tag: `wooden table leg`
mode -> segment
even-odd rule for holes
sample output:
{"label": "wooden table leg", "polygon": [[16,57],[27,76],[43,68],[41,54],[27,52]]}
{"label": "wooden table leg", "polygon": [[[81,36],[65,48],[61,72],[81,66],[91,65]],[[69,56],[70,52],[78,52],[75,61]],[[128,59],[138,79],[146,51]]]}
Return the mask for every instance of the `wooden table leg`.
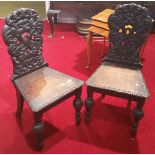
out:
{"label": "wooden table leg", "polygon": [[103,54],[105,51],[105,45],[106,37],[103,37],[104,41],[103,39],[103,49],[101,55],[103,58]]}
{"label": "wooden table leg", "polygon": [[89,31],[88,34],[87,43],[88,41],[87,55],[87,64],[86,69],[88,69],[91,64],[92,58],[92,35],[93,33]]}

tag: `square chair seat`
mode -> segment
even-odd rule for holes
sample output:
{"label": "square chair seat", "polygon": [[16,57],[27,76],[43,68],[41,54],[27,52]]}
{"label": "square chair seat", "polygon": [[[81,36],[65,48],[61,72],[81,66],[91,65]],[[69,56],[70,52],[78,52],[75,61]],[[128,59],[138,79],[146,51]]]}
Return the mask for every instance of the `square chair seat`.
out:
{"label": "square chair seat", "polygon": [[103,64],[98,67],[97,69],[87,81],[86,84],[89,86],[112,91],[118,93],[124,93],[130,95],[132,95],[138,97],[147,98],[149,95],[148,89],[147,88],[142,74],[140,70],[131,69],[123,67],[121,67],[110,64],[103,63]]}
{"label": "square chair seat", "polygon": [[37,112],[61,98],[68,94],[72,92],[83,85],[83,81],[79,80],[68,75],[62,73],[50,68],[46,67],[45,67],[31,73],[24,76],[16,80],[15,79],[15,84],[28,104],[32,110],[33,112]]}

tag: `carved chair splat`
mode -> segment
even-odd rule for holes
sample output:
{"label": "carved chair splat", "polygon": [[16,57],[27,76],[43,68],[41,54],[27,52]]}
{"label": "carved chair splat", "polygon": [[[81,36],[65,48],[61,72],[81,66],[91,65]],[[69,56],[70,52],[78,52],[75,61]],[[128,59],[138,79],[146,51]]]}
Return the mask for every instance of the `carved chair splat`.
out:
{"label": "carved chair splat", "polygon": [[57,71],[48,67],[48,64],[44,60],[42,54],[42,44],[43,40],[42,35],[43,27],[43,23],[41,19],[35,10],[27,8],[22,8],[13,12],[6,17],[5,25],[3,29],[3,37],[4,41],[8,47],[8,51],[10,55],[13,65],[13,73],[12,80],[16,90],[17,98],[17,108],[16,117],[21,118],[23,108],[24,100],[27,102],[34,115],[34,122],[33,129],[36,134],[37,145],[37,149],[43,149],[43,130],[44,126],[41,118],[45,112],[60,103],[64,100],[72,96],[75,96],[73,103],[75,110],[76,125],[79,125],[80,121],[80,112],[82,105],[82,101],[80,97],[82,89],[83,81],[77,79],[63,73]]}

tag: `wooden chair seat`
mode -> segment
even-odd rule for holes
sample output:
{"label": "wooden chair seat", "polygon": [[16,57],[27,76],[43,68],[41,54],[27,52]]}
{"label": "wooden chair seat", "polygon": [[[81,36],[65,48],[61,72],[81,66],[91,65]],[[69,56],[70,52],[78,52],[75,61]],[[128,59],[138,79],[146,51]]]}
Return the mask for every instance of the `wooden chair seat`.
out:
{"label": "wooden chair seat", "polygon": [[115,93],[119,93],[126,94],[138,97],[142,97],[147,98],[149,95],[148,89],[147,88],[142,74],[140,70],[131,69],[116,65],[114,65],[107,63],[103,63],[92,75],[86,83],[89,86],[99,88]]}
{"label": "wooden chair seat", "polygon": [[33,112],[37,112],[41,110],[42,110],[48,106],[53,104],[54,107],[55,100],[56,101],[63,97],[72,92],[83,85],[83,82],[80,80],[76,79],[72,77],[62,73],[50,68],[46,67],[42,68],[15,80],[15,84],[28,104],[32,110]]}

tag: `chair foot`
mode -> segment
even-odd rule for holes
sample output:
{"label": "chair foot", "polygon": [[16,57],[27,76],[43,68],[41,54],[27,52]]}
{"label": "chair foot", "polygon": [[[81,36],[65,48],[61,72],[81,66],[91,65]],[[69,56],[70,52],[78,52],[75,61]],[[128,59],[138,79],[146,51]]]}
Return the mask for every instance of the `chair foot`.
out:
{"label": "chair foot", "polygon": [[50,34],[48,36],[49,39],[53,38],[53,36],[54,35]]}
{"label": "chair foot", "polygon": [[132,136],[135,137],[136,135],[139,122],[143,117],[144,115],[144,111],[143,113],[142,107],[144,104],[144,100],[140,100],[142,101],[138,101],[137,106],[137,107],[133,109],[132,114],[133,114],[134,122],[132,125],[131,132]]}
{"label": "chair foot", "polygon": [[84,67],[87,69],[90,67],[88,66]]}
{"label": "chair foot", "polygon": [[80,119],[81,111],[80,113],[81,109],[81,108],[83,104],[83,103],[80,97],[81,95],[82,88],[81,88],[77,90],[74,101],[73,102],[74,107],[76,112],[75,114],[75,118],[76,126],[80,125],[80,123],[81,117]]}
{"label": "chair foot", "polygon": [[85,101],[85,105],[86,111],[85,120],[87,124],[89,124],[91,115],[91,111],[94,104],[94,103],[93,99],[88,97]]}
{"label": "chair foot", "polygon": [[131,137],[130,139],[131,141],[135,141],[137,139],[135,137]]}
{"label": "chair foot", "polygon": [[42,122],[41,121],[42,113],[41,113],[37,112],[39,113],[34,113],[34,117],[35,121],[33,127],[33,131],[35,132],[36,136],[36,149],[38,150],[42,150],[43,148],[43,131],[44,127]]}
{"label": "chair foot", "polygon": [[86,69],[90,69],[89,68],[91,64],[87,64],[89,65],[85,66]]}

